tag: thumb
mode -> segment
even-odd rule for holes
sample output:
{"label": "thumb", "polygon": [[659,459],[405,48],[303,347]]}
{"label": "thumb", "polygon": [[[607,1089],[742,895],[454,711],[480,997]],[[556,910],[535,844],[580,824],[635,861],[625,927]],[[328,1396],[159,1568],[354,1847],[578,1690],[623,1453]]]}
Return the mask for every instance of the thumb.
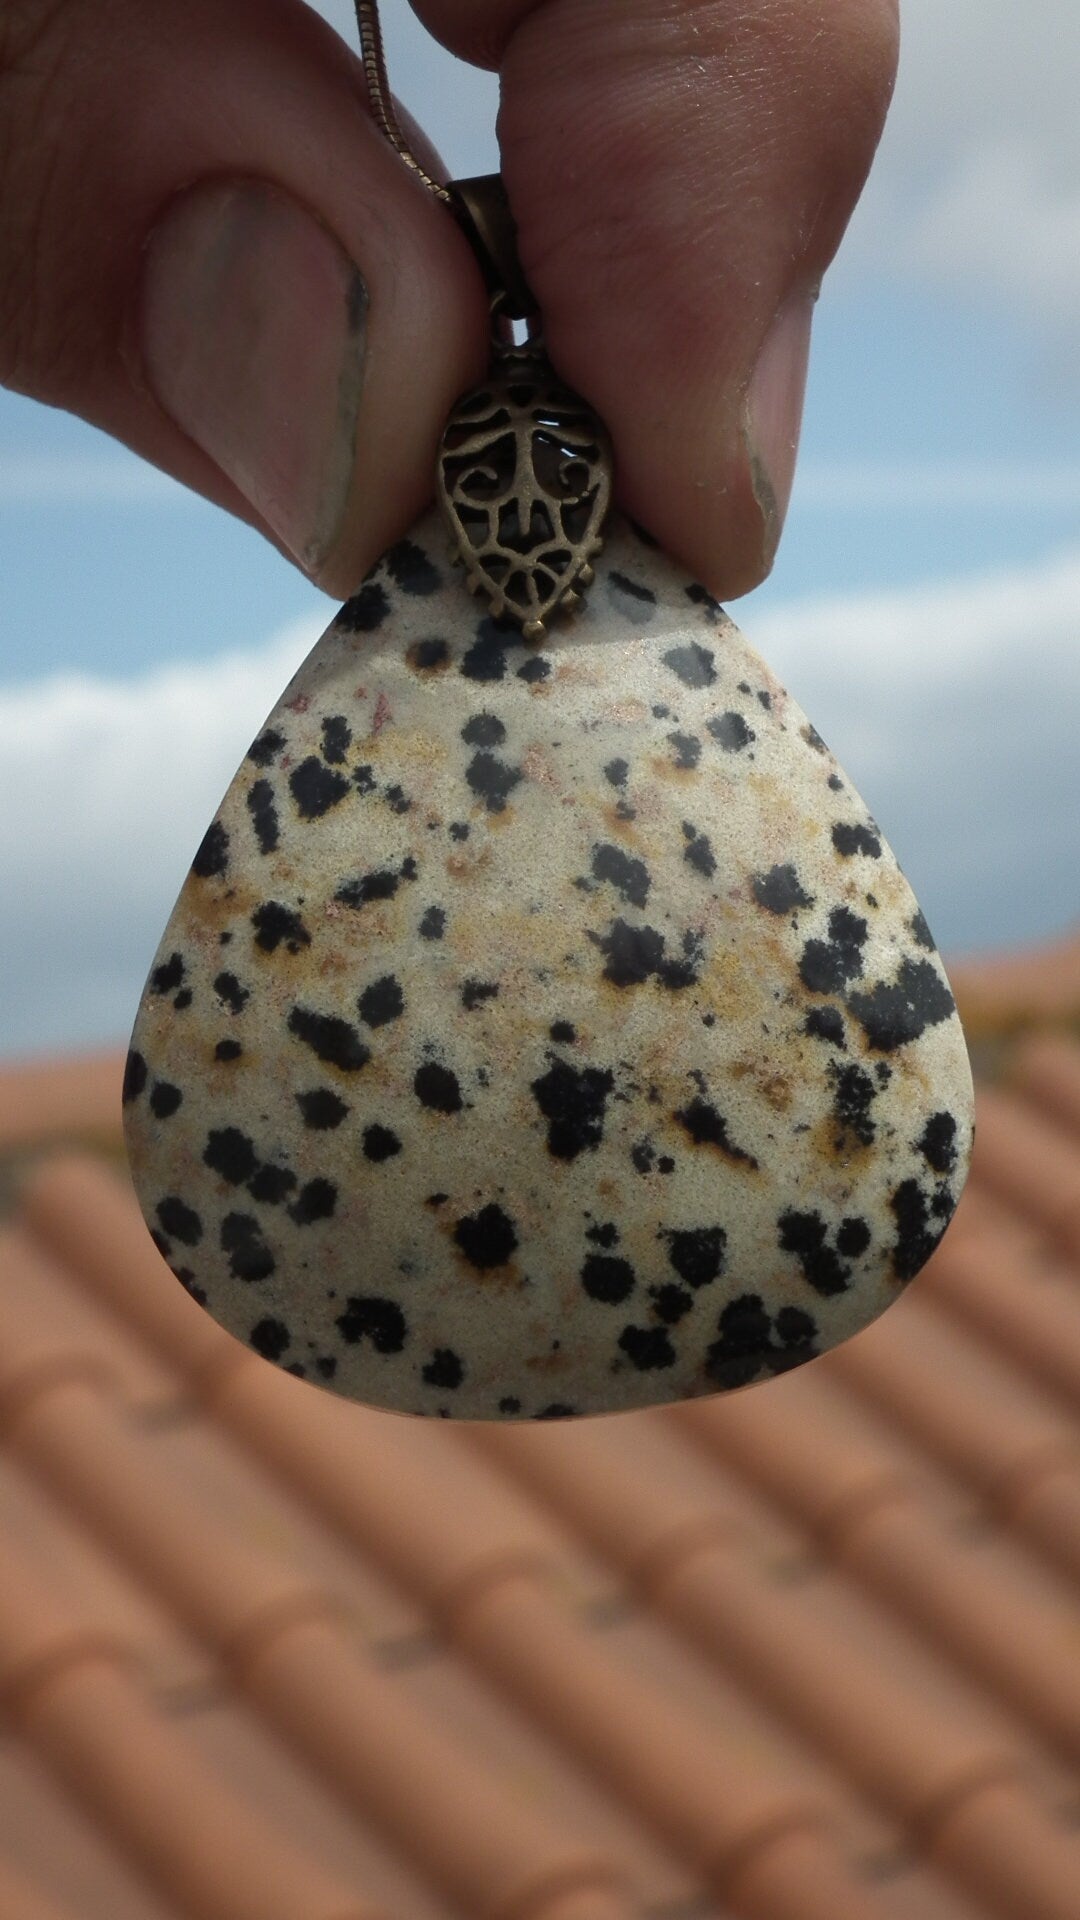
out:
{"label": "thumb", "polygon": [[485,294],[468,246],[450,216],[397,159],[369,118],[361,68],[345,46],[300,0],[189,0],[182,8],[165,0],[12,0],[0,13],[0,381],[83,415],[201,492],[262,528],[328,590],[343,596],[431,496],[436,442],[452,402],[483,370],[487,331]]}
{"label": "thumb", "polygon": [[524,268],[539,300],[554,364],[602,413],[615,441],[617,492],[630,513],[722,597],[744,592],[762,579],[772,562],[793,477],[813,301],[867,173],[888,103],[896,61],[896,0],[413,0],[428,24],[455,52],[500,69],[503,170],[516,217]]}

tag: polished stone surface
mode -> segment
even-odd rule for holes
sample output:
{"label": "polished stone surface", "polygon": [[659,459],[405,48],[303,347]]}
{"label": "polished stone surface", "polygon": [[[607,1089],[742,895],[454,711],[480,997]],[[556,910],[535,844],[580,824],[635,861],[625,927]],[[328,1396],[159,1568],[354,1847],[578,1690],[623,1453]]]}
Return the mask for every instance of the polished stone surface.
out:
{"label": "polished stone surface", "polygon": [[811,1359],[875,1318],[929,1257],[956,1205],[971,1147],[971,1084],[963,1036],[941,964],[915,899],[865,806],[811,725],[712,599],[624,522],[613,527],[584,613],[536,646],[487,618],[446,563],[441,523],[430,515],[390,552],[317,645],[259,734],[204,839],[159,948],[133,1034],[125,1094],[129,1154],[146,1218],[173,1270],[218,1319],[271,1360],[357,1399],[406,1411],[480,1418],[544,1417],[622,1409],[745,1385]]}

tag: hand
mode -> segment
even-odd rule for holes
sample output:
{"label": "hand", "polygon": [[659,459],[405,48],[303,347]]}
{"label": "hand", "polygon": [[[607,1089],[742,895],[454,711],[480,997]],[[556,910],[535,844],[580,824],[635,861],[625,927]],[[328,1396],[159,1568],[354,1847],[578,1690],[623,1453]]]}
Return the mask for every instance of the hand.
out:
{"label": "hand", "polygon": [[[478,269],[456,224],[401,163],[371,121],[358,59],[300,0],[6,0],[0,18],[0,380],[79,413],[268,534],[328,590],[343,596],[432,496],[434,448],[452,401],[484,372],[488,315]],[[600,410],[613,433],[621,503],[718,595],[735,596],[762,580],[773,560],[793,473],[813,300],[865,178],[891,92],[896,50],[896,0],[416,0],[425,23],[457,54],[500,70],[503,166],[527,274],[542,304],[549,348],[560,373]]]}

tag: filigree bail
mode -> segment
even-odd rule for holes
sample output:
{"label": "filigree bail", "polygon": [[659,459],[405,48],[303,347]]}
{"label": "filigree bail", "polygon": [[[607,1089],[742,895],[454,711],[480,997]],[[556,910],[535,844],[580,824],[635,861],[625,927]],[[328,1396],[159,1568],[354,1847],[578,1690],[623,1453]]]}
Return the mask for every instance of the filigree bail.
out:
{"label": "filigree bail", "polygon": [[609,435],[595,412],[556,377],[541,347],[531,342],[519,346],[497,344],[487,381],[457,402],[444,430],[437,467],[438,495],[450,528],[455,561],[466,567],[469,590],[487,593],[493,615],[520,621],[526,639],[542,639],[550,614],[575,610],[592,578],[591,562],[603,544],[603,526],[611,497],[612,459]]}

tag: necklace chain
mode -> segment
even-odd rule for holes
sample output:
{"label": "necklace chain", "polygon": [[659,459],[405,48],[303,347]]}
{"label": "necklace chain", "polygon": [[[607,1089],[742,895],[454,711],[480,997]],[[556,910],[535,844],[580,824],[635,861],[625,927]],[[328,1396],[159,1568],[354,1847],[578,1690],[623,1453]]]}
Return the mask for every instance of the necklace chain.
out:
{"label": "necklace chain", "polygon": [[400,157],[437,199],[449,205],[453,204],[452,196],[446,187],[431,176],[413,152],[398,120],[394,101],[388,83],[377,0],[354,0],[363,65],[371,107],[378,126]]}

